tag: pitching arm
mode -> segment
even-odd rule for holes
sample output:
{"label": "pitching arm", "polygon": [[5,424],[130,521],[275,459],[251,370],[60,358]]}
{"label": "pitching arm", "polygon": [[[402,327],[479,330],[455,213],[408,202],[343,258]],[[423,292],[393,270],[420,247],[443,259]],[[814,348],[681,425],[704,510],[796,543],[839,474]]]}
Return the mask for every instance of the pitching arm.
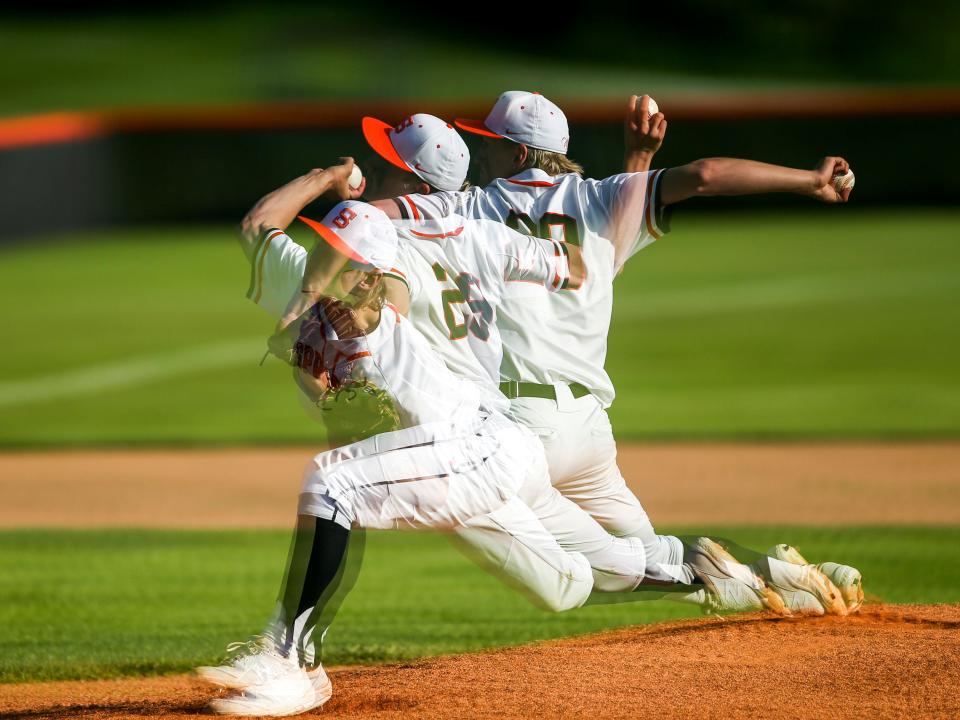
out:
{"label": "pitching arm", "polygon": [[674,204],[695,196],[742,195],[765,193],[791,193],[805,196],[829,203],[839,203],[848,201],[851,189],[846,188],[838,192],[833,185],[833,176],[845,174],[849,169],[849,163],[841,157],[826,157],[821,159],[813,170],[802,170],[747,160],[731,158],[708,158],[666,170],[662,178],[661,199],[664,204]]}
{"label": "pitching arm", "polygon": [[242,250],[249,261],[253,261],[257,246],[264,232],[274,228],[285,230],[293,221],[301,210],[329,190],[333,189],[341,196],[347,198],[358,198],[364,189],[365,183],[355,190],[349,187],[347,180],[354,165],[354,159],[347,157],[341,159],[341,164],[325,169],[314,169],[261,198],[246,215],[239,226],[238,237]]}

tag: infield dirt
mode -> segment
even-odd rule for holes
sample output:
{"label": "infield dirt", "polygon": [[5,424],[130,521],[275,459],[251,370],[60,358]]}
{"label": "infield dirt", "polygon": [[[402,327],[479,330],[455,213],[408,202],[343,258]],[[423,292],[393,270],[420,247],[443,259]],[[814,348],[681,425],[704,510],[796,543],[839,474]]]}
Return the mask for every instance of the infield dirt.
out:
{"label": "infield dirt", "polygon": [[[497,651],[453,656],[397,665],[333,670],[334,698],[312,716],[344,718],[645,718],[864,718],[957,718],[960,714],[960,606],[877,606],[850,618],[778,619],[754,615],[660,624]],[[215,691],[190,676],[160,678],[0,686],[0,710],[5,718],[121,720],[146,717],[183,718],[200,714]]]}
{"label": "infield dirt", "polygon": [[[960,524],[960,442],[879,444],[698,444],[620,445],[620,469],[656,525],[712,524],[826,525],[875,524]],[[0,527],[181,527],[204,528],[251,527],[291,527],[304,466],[316,449],[296,448],[24,452],[0,454]]]}

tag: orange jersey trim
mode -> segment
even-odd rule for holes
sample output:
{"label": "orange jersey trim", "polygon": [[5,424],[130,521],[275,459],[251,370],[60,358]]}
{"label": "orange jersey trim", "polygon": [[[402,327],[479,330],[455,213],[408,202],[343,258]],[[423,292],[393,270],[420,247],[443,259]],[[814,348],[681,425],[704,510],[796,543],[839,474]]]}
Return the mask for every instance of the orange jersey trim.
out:
{"label": "orange jersey trim", "polygon": [[403,198],[406,202],[410,208],[412,213],[412,218],[415,220],[420,220],[421,218],[418,210],[416,206],[407,194]]}
{"label": "orange jersey trim", "polygon": [[460,235],[464,229],[464,226],[460,226],[456,230],[448,232],[432,234],[430,233],[422,233],[411,229],[410,232],[415,236],[426,239],[441,239],[449,237],[455,237]]}

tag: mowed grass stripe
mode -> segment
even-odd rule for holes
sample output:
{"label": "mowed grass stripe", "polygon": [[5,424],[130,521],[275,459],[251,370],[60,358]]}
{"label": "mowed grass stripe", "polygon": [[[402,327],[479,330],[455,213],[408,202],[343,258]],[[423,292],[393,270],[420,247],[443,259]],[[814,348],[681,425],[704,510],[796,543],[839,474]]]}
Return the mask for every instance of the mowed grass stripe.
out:
{"label": "mowed grass stripe", "polygon": [[[214,532],[189,531],[94,530],[88,531],[0,531],[0,621],[5,629],[0,651],[0,681],[106,677],[185,671],[198,664],[218,660],[226,644],[258,631],[272,609],[287,553],[289,533],[280,531]],[[520,643],[699,614],[695,608],[663,601],[591,606],[561,614],[543,613],[469,563],[440,536],[428,533],[370,533],[364,565],[358,582],[330,632],[325,661],[332,664],[386,661]],[[868,595],[889,602],[960,602],[960,567],[954,550],[960,540],[960,528],[742,528],[709,528],[711,534],[735,539],[747,548],[764,549],[777,542],[794,542],[811,560],[840,559],[862,568]],[[680,533],[706,532],[707,528],[673,528]]]}
{"label": "mowed grass stripe", "polygon": [[52,400],[62,400],[85,395],[93,395],[121,388],[127,388],[193,373],[226,368],[249,363],[251,358],[266,346],[265,340],[258,338],[243,338],[187,348],[154,355],[137,357],[39,377],[0,383],[0,408]]}

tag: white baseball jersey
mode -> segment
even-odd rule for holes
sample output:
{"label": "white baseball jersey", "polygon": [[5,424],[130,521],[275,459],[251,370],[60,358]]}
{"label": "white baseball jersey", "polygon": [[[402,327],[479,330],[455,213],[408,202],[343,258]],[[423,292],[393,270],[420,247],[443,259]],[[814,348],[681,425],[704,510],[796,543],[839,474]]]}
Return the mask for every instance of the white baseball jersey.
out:
{"label": "white baseball jersey", "polygon": [[557,242],[520,234],[498,222],[451,216],[434,221],[398,222],[398,232],[401,242],[396,271],[387,274],[405,281],[410,293],[409,317],[451,370],[497,394],[502,353],[502,343],[497,322],[497,313],[509,284],[530,284],[537,294],[564,289],[569,277],[569,265],[565,249]]}
{"label": "white baseball jersey", "polygon": [[[497,222],[469,220],[454,215],[437,221],[397,223],[401,244],[396,267],[386,274],[402,280],[410,290],[410,319],[450,370],[475,384],[489,405],[497,407],[505,400],[497,387],[503,350],[496,315],[508,284],[526,284],[536,287],[537,294],[564,289],[569,277],[569,264],[563,247],[557,242],[520,234]],[[266,232],[255,252],[251,285],[247,296],[277,318],[283,314],[291,297],[300,289],[308,252],[279,229]]]}
{"label": "white baseball jersey", "polygon": [[395,307],[388,304],[382,309],[380,323],[363,338],[367,353],[352,363],[351,375],[355,380],[368,381],[387,392],[393,400],[401,420],[402,427],[448,423],[456,425],[472,422],[479,411],[507,411],[508,403],[497,398],[491,403],[477,386],[453,374],[433,350],[425,339]]}
{"label": "white baseball jersey", "polygon": [[[504,396],[483,391],[480,386],[454,375],[422,336],[390,305],[383,308],[380,323],[363,338],[362,347],[352,362],[352,378],[360,380],[365,379],[387,392],[394,401],[404,427],[440,422],[453,422],[474,417],[479,409],[505,412],[509,403]],[[247,296],[277,318],[282,317],[290,298],[301,288],[308,252],[282,231],[274,229],[266,232],[256,250],[253,263],[253,277]],[[307,401],[306,406],[312,416],[322,419],[322,414]]]}
{"label": "white baseball jersey", "polygon": [[573,173],[553,177],[533,168],[510,178],[499,178],[483,188],[471,188],[466,191],[404,196],[395,200],[406,218],[438,218],[453,214],[498,221],[532,235],[564,241],[581,246],[588,276],[580,289],[547,295],[523,284],[511,284],[499,314],[504,353],[501,368],[501,379],[542,383],[580,383],[589,389],[606,408],[613,402],[615,392],[604,368],[613,297],[612,282],[627,259],[668,231],[667,216],[657,196],[662,170],[643,173],[624,173],[601,180],[585,179]]}

